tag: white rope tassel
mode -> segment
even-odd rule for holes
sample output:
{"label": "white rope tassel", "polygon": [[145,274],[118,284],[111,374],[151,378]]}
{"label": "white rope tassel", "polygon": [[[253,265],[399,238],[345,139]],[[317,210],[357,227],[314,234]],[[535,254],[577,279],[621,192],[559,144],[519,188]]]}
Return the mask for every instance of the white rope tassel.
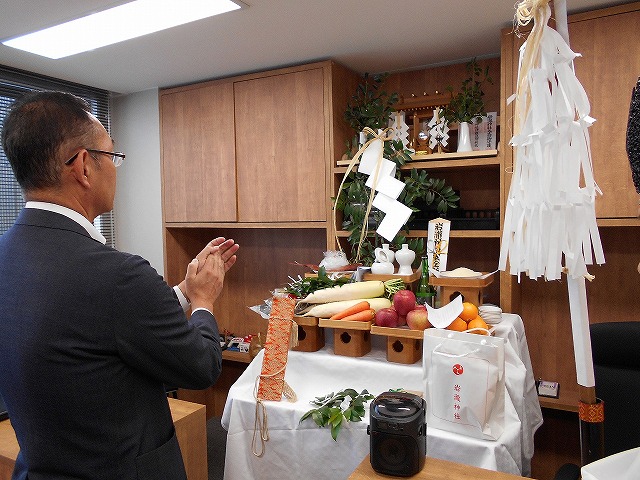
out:
{"label": "white rope tassel", "polygon": [[[251,446],[253,454],[259,458],[263,456],[266,449],[266,443],[269,439],[268,423],[268,419],[266,407],[262,399],[258,398],[258,392],[259,382],[261,378],[267,378],[276,376],[286,369],[286,364],[279,371],[266,375],[261,374],[256,377],[254,388],[254,397],[256,400],[256,404],[254,424],[254,429]],[[288,401],[293,403],[297,401],[297,396],[294,390],[283,380],[283,394]],[[260,450],[257,449],[257,437],[260,441]]]}
{"label": "white rope tassel", "polygon": [[[269,439],[268,422],[266,408],[262,400],[258,398],[257,394],[259,381],[262,375],[257,375],[254,387],[254,397],[256,400],[256,404],[254,424],[254,429],[251,446],[252,448],[252,453],[259,458],[263,456],[266,449],[266,443]],[[256,437],[259,435],[260,443],[260,449],[258,452],[256,445]]]}

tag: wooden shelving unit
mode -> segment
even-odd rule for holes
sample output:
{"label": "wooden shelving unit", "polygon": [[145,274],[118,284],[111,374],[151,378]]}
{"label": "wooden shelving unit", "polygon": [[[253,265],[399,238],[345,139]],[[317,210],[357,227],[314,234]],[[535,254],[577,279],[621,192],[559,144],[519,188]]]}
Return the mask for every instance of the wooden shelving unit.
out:
{"label": "wooden shelving unit", "polygon": [[252,359],[249,353],[236,351],[223,350],[222,355],[223,359],[226,360],[249,364]]}

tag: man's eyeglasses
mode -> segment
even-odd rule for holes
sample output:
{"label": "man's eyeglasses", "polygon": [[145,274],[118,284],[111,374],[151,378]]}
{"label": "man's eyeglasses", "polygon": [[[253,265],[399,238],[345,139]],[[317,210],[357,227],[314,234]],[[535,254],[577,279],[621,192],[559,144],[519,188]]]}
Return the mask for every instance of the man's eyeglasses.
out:
{"label": "man's eyeglasses", "polygon": [[[112,152],[100,150],[92,149],[85,149],[89,152],[110,156],[113,162],[116,167],[120,166],[123,162],[126,156],[124,153],[118,152]],[[68,160],[63,163],[66,165],[70,165],[76,159],[80,152],[78,152]]]}

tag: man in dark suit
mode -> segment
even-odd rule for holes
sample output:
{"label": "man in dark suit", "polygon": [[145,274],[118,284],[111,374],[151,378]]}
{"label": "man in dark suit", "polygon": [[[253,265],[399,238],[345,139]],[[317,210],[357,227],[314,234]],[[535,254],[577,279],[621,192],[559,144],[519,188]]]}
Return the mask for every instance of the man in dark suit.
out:
{"label": "man in dark suit", "polygon": [[[0,237],[0,386],[20,447],[13,479],[185,479],[185,471],[168,404],[164,384],[198,390],[212,385],[219,376],[222,364],[218,328],[211,310],[222,289],[225,273],[235,263],[238,244],[220,237],[209,243],[188,266],[184,282],[172,289],[143,258],[109,248],[92,224],[95,217],[113,208],[117,167],[125,155],[113,152],[113,141],[83,100],[65,93],[43,92],[18,101],[7,118],[2,135],[3,147],[28,203],[10,230]],[[189,322],[184,314],[190,304],[192,312]]]}

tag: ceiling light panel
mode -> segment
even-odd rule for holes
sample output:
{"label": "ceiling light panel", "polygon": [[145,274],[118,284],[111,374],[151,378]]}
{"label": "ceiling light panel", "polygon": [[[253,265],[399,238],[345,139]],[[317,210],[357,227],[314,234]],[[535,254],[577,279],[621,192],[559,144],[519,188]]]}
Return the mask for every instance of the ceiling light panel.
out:
{"label": "ceiling light panel", "polygon": [[5,41],[4,45],[19,49],[50,58],[56,59],[95,49],[173,27],[241,8],[239,4],[229,0],[138,0],[39,31]]}

